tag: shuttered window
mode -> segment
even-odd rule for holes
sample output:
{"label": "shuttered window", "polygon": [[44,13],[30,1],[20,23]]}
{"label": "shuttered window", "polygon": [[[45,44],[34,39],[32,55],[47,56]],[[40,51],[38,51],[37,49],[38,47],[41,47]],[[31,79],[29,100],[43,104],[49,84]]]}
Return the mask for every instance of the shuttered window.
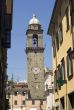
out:
{"label": "shuttered window", "polygon": [[56,42],[57,50],[59,50],[59,40],[58,31],[56,34]]}
{"label": "shuttered window", "polygon": [[56,49],[55,38],[52,43],[53,43],[53,55],[55,58],[56,54]]}
{"label": "shuttered window", "polygon": [[64,57],[61,61],[61,71],[63,76],[63,80],[67,79],[65,77],[65,62]]}
{"label": "shuttered window", "polygon": [[23,100],[22,103],[22,105],[25,105],[25,100]]}
{"label": "shuttered window", "polygon": [[69,29],[69,8],[67,6],[66,13],[66,31],[70,30]]}
{"label": "shuttered window", "polygon": [[17,100],[15,100],[14,103],[14,105],[17,105]]}
{"label": "shuttered window", "polygon": [[57,91],[57,71],[55,69],[54,75],[55,73],[54,78],[54,83],[55,91]]}
{"label": "shuttered window", "polygon": [[62,81],[63,77],[61,69],[61,65],[59,65],[58,68],[58,79],[61,79]]}
{"label": "shuttered window", "polygon": [[60,100],[60,109],[63,110],[65,109],[65,103],[64,98],[63,96]]}
{"label": "shuttered window", "polygon": [[58,31],[59,42],[60,44],[61,45],[63,41],[63,36],[62,27],[62,23],[61,21]]}
{"label": "shuttered window", "polygon": [[70,54],[71,49],[69,49],[67,57],[67,76],[69,77],[73,75],[73,63],[72,58]]}

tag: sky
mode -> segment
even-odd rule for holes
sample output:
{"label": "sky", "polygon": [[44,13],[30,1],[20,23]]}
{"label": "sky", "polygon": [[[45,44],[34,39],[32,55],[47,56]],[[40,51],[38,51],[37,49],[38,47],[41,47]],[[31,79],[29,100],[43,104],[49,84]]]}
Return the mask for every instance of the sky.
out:
{"label": "sky", "polygon": [[12,77],[12,73],[13,75],[13,79],[16,81],[20,81],[27,80],[27,65],[25,49],[26,49],[26,37],[27,39],[26,33],[27,28],[28,30],[28,25],[29,21],[32,17],[33,14],[35,14],[38,19],[39,20],[42,27],[44,31],[43,34],[43,46],[45,47],[44,56],[44,66],[50,68],[48,69],[52,69],[52,43],[51,36],[47,35],[47,32],[51,17],[55,1],[56,0],[13,0],[13,18],[12,23],[11,40],[11,47],[12,48],[8,49],[8,60],[7,58],[8,67],[7,71],[8,77],[10,80]]}

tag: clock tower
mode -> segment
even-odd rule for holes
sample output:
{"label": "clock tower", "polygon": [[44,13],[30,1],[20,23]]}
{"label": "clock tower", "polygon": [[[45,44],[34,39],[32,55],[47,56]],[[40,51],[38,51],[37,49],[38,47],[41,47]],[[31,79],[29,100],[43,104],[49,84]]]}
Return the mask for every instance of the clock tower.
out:
{"label": "clock tower", "polygon": [[28,27],[28,28],[26,32],[27,40],[26,50],[27,58],[27,76],[28,86],[30,90],[30,95],[32,99],[42,99],[46,98],[44,96],[44,57],[43,52],[44,54],[43,41],[43,30],[40,24],[40,22],[36,17],[34,14],[32,18],[29,22]]}

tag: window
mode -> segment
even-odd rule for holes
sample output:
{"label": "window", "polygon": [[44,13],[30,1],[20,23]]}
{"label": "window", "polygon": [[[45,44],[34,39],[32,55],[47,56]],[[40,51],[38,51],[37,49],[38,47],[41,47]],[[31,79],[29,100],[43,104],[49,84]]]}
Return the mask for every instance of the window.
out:
{"label": "window", "polygon": [[36,104],[35,103],[35,100],[32,100],[32,105]]}
{"label": "window", "polygon": [[55,38],[52,43],[53,45],[53,55],[55,58],[56,54],[56,49]]}
{"label": "window", "polygon": [[54,81],[55,91],[57,91],[57,71],[55,69],[55,71],[54,74],[55,72]]}
{"label": "window", "polygon": [[33,37],[32,44],[34,48],[38,47],[38,35],[34,34]]}
{"label": "window", "polygon": [[74,11],[74,0],[70,0],[71,4],[72,11]]}
{"label": "window", "polygon": [[70,0],[70,10],[71,22],[71,26],[73,26],[73,22],[74,18],[73,18],[74,6],[74,0]]}
{"label": "window", "polygon": [[58,9],[59,15],[60,18],[61,16],[61,6],[59,10]]}
{"label": "window", "polygon": [[14,103],[14,105],[17,105],[17,100],[15,100]]}
{"label": "window", "polygon": [[59,40],[58,31],[56,34],[56,41],[57,51],[59,48]]}
{"label": "window", "polygon": [[60,100],[60,108],[61,110],[65,109],[65,105],[64,98],[63,96]]}
{"label": "window", "polygon": [[67,60],[67,74],[68,78],[72,76],[73,74],[73,62],[70,54],[71,50],[71,47],[68,51]]}
{"label": "window", "polygon": [[58,79],[61,79],[62,81],[63,77],[61,69],[61,65],[58,65]]}
{"label": "window", "polygon": [[62,44],[63,40],[63,36],[62,25],[62,21],[59,26],[58,30],[56,34],[56,47],[55,45],[53,46],[58,48],[56,49],[59,50],[59,46]]}
{"label": "window", "polygon": [[14,95],[17,96],[18,92],[16,91],[15,90]]}
{"label": "window", "polygon": [[24,96],[27,94],[23,91],[22,94]]}
{"label": "window", "polygon": [[65,64],[64,57],[61,62],[61,71],[63,76],[63,80],[67,79],[65,77]]}
{"label": "window", "polygon": [[11,37],[10,32],[6,32],[5,35],[6,36],[1,39],[1,44],[3,48],[10,48],[11,44]]}
{"label": "window", "polygon": [[72,13],[72,0],[70,2],[70,10],[71,22],[71,33],[72,31],[73,20],[72,16],[73,18]]}
{"label": "window", "polygon": [[74,108],[74,92],[73,92],[69,94],[68,97],[69,98],[68,105],[70,110],[73,110]]}
{"label": "window", "polygon": [[62,85],[61,80],[62,82],[63,77],[61,69],[61,65],[58,65],[57,76],[58,84],[59,90]]}
{"label": "window", "polygon": [[43,100],[42,101],[41,99],[40,104],[43,105]]}
{"label": "window", "polygon": [[62,27],[62,23],[61,22],[58,30],[58,31],[59,43],[62,44],[63,40],[63,36]]}
{"label": "window", "polygon": [[57,105],[56,110],[59,110],[59,106],[58,107]]}
{"label": "window", "polygon": [[25,100],[24,101],[23,99],[22,104],[25,105]]}
{"label": "window", "polygon": [[66,13],[66,22],[67,30],[66,31],[70,30],[69,29],[69,10],[67,6]]}

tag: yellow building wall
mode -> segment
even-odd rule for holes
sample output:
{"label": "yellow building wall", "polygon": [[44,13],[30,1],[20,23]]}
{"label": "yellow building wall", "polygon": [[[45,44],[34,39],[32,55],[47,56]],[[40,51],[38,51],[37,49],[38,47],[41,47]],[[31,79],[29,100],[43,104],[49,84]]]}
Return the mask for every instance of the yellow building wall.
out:
{"label": "yellow building wall", "polygon": [[[66,94],[70,93],[70,92],[74,91],[74,77],[69,81],[68,82],[67,75],[67,67],[66,60],[67,52],[70,47],[73,47],[72,38],[71,28],[71,24],[68,25],[70,25],[70,27],[67,33],[66,28],[66,16],[64,16],[62,20],[63,32],[63,42],[59,49],[56,53],[56,57],[54,58],[53,56],[53,72],[55,75],[54,71],[58,68],[55,68],[60,64],[63,57],[64,57],[65,63],[65,70],[66,76],[67,84],[63,84],[65,85],[61,86],[61,90],[58,90],[58,92],[55,92],[54,95],[55,99],[53,100],[56,100],[64,96],[65,97],[65,106],[69,106],[67,105],[66,104],[67,104],[66,101],[67,99]],[[71,22],[70,13],[70,6],[69,8],[69,23],[72,23]],[[74,69],[73,72],[74,74]],[[55,105],[56,107],[56,104]]]}

